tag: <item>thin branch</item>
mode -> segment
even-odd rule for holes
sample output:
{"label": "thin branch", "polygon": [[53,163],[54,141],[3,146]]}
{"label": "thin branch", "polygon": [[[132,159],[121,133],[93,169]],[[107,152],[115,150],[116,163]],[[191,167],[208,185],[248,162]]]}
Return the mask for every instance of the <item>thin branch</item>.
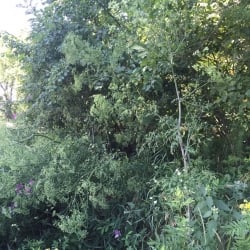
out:
{"label": "thin branch", "polygon": [[188,161],[187,159],[189,158],[187,148],[185,148],[185,146],[183,142],[183,139],[181,133],[181,127],[182,111],[181,102],[182,102],[178,88],[177,80],[176,79],[174,70],[173,65],[173,56],[174,55],[170,54],[170,59],[172,75],[174,82],[175,88],[178,104],[178,116],[177,127],[178,139],[181,152],[182,156],[184,167],[185,172],[188,168]]}
{"label": "thin branch", "polygon": [[122,27],[123,25],[118,21],[116,17],[113,16],[110,12],[104,5],[104,4],[99,1],[97,1],[97,4],[103,8],[103,9],[106,13],[106,15],[107,13],[109,17],[110,16],[115,22],[118,26],[118,27]]}
{"label": "thin branch", "polygon": [[202,215],[199,207],[198,209],[201,220],[203,229],[203,231],[205,243],[206,246],[207,241],[206,236],[206,232],[203,217],[202,219]]}
{"label": "thin branch", "polygon": [[36,136],[44,137],[45,138],[50,140],[56,143],[60,143],[60,141],[57,141],[48,136],[43,134],[36,133],[34,134],[33,134],[26,138],[18,141],[20,143],[27,141],[31,139]]}
{"label": "thin branch", "polygon": [[7,89],[7,85],[5,83],[1,82],[0,85],[1,89],[4,91],[8,90]]}
{"label": "thin branch", "polygon": [[201,89],[207,85],[211,83],[208,82],[196,88],[188,94],[183,97],[182,96],[182,100],[183,100],[191,96],[197,91]]}

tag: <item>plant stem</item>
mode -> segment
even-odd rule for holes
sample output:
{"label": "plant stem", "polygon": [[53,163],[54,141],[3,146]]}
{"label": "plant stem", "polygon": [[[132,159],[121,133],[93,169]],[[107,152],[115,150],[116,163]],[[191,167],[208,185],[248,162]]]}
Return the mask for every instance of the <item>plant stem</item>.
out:
{"label": "plant stem", "polygon": [[206,232],[204,223],[200,209],[198,207],[199,214],[201,219],[203,230],[204,238],[205,242],[205,246],[207,242],[206,236]]}
{"label": "plant stem", "polygon": [[178,86],[173,66],[173,56],[171,53],[170,58],[172,75],[174,82],[175,88],[178,104],[178,116],[177,127],[178,139],[183,161],[184,169],[186,172],[188,169],[188,155],[187,148],[185,148],[185,147],[181,133],[181,123],[182,113],[181,100],[180,93],[178,89]]}

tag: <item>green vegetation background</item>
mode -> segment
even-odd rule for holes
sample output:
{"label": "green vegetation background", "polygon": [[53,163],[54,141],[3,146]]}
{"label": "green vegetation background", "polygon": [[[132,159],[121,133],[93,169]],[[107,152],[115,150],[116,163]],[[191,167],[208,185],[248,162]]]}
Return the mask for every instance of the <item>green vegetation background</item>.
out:
{"label": "green vegetation background", "polygon": [[250,112],[250,5],[248,0],[190,0],[186,1],[162,0],[45,0],[43,9],[38,9],[25,1],[28,12],[33,14],[31,22],[32,30],[26,39],[20,39],[5,33],[1,34],[0,83],[2,94],[0,105],[2,119],[0,130],[0,249],[40,250],[51,249],[153,249],[157,250],[204,249],[240,249],[245,250],[250,248],[250,135],[249,130]]}

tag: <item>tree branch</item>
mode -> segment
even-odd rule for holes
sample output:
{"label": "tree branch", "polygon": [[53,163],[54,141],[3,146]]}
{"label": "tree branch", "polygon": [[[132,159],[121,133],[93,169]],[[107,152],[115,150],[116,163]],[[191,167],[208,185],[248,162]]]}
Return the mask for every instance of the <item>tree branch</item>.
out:
{"label": "tree branch", "polygon": [[183,161],[184,169],[186,172],[188,169],[188,161],[189,157],[187,149],[184,144],[183,139],[181,133],[181,125],[182,113],[181,100],[182,102],[180,95],[177,82],[175,75],[173,64],[173,56],[174,55],[170,54],[170,59],[172,75],[174,82],[177,99],[178,105],[178,114],[177,129],[178,139]]}
{"label": "tree branch", "polygon": [[21,143],[29,140],[36,136],[38,136],[43,137],[52,141],[56,143],[61,143],[59,141],[55,140],[48,136],[43,134],[35,133],[26,138],[18,141],[17,142]]}

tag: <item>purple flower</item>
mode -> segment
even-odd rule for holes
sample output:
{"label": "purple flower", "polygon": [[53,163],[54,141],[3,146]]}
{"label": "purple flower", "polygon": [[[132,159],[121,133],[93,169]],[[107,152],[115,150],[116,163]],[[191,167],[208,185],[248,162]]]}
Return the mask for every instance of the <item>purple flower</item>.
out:
{"label": "purple flower", "polygon": [[25,194],[28,194],[26,195],[31,194],[32,190],[30,186],[25,186],[24,190]]}
{"label": "purple flower", "polygon": [[119,239],[117,238],[121,237],[121,231],[117,229],[115,229],[113,233],[115,239]]}
{"label": "purple flower", "polygon": [[17,116],[17,114],[15,113],[12,114],[12,119],[15,120],[16,120]]}
{"label": "purple flower", "polygon": [[31,94],[27,94],[29,95],[26,97],[26,99],[28,102],[32,100],[33,98]]}
{"label": "purple flower", "polygon": [[31,187],[34,183],[34,180],[32,179],[30,179],[28,183]]}
{"label": "purple flower", "polygon": [[24,185],[22,183],[18,183],[16,186],[15,190],[17,194],[21,194],[24,188]]}
{"label": "purple flower", "polygon": [[17,208],[17,203],[15,202],[11,202],[10,206],[8,207],[11,213],[12,212],[13,212],[14,209]]}
{"label": "purple flower", "polygon": [[11,205],[12,209],[17,208],[17,202],[12,202]]}

